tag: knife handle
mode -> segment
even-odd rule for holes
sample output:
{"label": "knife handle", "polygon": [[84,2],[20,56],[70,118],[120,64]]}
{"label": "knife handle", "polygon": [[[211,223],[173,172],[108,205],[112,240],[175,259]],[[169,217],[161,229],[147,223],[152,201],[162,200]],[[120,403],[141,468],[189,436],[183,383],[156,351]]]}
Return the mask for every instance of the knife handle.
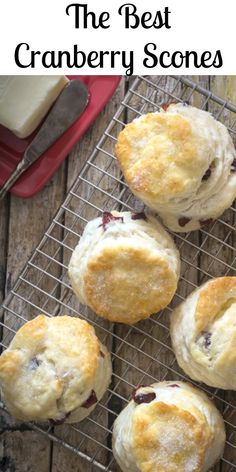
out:
{"label": "knife handle", "polygon": [[4,198],[7,192],[12,186],[22,173],[23,173],[27,166],[25,159],[22,159],[18,164],[16,168],[7,180],[3,186],[0,190],[0,200]]}

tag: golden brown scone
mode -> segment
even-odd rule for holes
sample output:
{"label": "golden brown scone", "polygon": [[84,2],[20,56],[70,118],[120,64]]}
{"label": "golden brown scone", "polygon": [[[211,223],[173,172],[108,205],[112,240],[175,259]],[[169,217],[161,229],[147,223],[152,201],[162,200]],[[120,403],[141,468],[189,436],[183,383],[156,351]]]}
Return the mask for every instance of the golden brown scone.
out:
{"label": "golden brown scone", "polygon": [[171,335],[173,347],[180,367],[193,379],[203,382],[208,385],[224,389],[236,390],[236,285],[236,277],[221,277],[209,281],[197,289],[182,303],[173,311],[171,318]]}
{"label": "golden brown scone", "polygon": [[179,254],[171,238],[157,220],[150,215],[143,214],[134,214],[127,212],[120,213],[115,212],[104,212],[103,216],[89,222],[78,245],[75,249],[69,264],[69,275],[73,289],[81,302],[87,304],[99,315],[111,321],[121,322],[131,324],[148,317],[168,305],[175,293],[179,276]]}
{"label": "golden brown scone", "polygon": [[134,392],[133,399],[120,414],[114,423],[113,440],[113,450],[114,456],[123,472],[207,472],[221,456],[224,450],[225,438],[224,423],[222,418],[214,405],[203,392],[193,387],[189,384],[177,381],[154,383],[149,387],[140,387]]}
{"label": "golden brown scone", "polygon": [[174,231],[183,232],[198,229],[219,216],[230,206],[236,195],[236,152],[231,138],[225,126],[213,118],[211,114],[193,107],[179,103],[167,106],[158,113],[151,113],[142,116],[126,126],[120,134],[115,148],[116,154],[125,178],[132,192],[148,206],[158,212],[166,226]]}
{"label": "golden brown scone", "polygon": [[111,376],[111,363],[110,356],[105,346],[100,343],[92,326],[85,321],[67,316],[62,316],[49,318],[43,315],[39,316],[23,325],[16,334],[10,345],[0,357],[0,383],[6,405],[11,414],[20,420],[32,420],[43,421],[50,420],[53,424],[70,423],[80,421],[89,415],[103,395],[109,384]]}

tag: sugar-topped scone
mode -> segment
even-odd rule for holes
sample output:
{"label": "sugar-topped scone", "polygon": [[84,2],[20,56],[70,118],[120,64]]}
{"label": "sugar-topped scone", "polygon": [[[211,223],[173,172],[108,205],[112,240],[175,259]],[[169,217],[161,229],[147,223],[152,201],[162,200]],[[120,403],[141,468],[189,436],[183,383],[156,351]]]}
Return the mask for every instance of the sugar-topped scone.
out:
{"label": "sugar-topped scone", "polygon": [[0,383],[6,405],[10,413],[19,420],[25,421],[29,420],[44,421],[48,420],[55,425],[65,422],[70,423],[80,421],[90,414],[107,389],[111,378],[111,363],[110,356],[106,348],[98,339],[92,326],[85,321],[68,316],[50,317],[40,315],[33,320],[28,322],[19,329],[9,346],[0,357]]}
{"label": "sugar-topped scone", "polygon": [[169,381],[154,384],[148,387],[140,387],[133,393],[133,399],[120,414],[114,423],[113,440],[113,454],[123,472],[207,472],[223,454],[225,440],[224,421],[214,405],[203,392],[186,383],[177,381]]}
{"label": "sugar-topped scone", "polygon": [[236,390],[236,277],[221,277],[209,281],[197,289],[182,303],[174,310],[171,316],[171,335],[173,347],[180,367],[193,379],[203,382],[207,385],[224,389]]}
{"label": "sugar-topped scone", "polygon": [[184,232],[198,229],[207,224],[222,214],[232,203],[236,195],[236,152],[231,138],[226,127],[220,122],[215,120],[210,113],[185,104],[178,103],[163,107],[160,112],[146,114],[128,124],[120,134],[115,148],[116,154],[125,178],[132,192],[148,206],[158,212],[166,226],[177,232]]}
{"label": "sugar-topped scone", "polygon": [[157,312],[169,304],[175,293],[179,276],[179,254],[171,238],[157,220],[153,216],[142,213],[137,214],[128,212],[106,212],[100,217],[88,223],[78,245],[75,249],[69,264],[69,275],[73,290],[81,302],[88,305],[99,315],[111,321],[132,324]]}

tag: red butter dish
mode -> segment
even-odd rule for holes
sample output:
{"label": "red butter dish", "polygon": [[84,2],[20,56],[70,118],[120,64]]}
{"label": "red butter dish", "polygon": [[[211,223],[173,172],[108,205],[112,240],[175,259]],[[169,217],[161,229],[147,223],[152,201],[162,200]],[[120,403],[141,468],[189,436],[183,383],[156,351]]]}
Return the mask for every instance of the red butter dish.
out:
{"label": "red butter dish", "polygon": [[[87,85],[89,94],[89,101],[87,107],[77,121],[26,171],[22,175],[9,191],[20,197],[27,198],[31,197],[41,190],[67,156],[71,150],[92,123],[96,117],[111,97],[119,84],[121,76],[68,76],[69,79],[79,78]],[[25,150],[32,140],[37,131],[27,138],[23,139],[18,138],[6,128],[0,125],[0,186],[2,186],[16,167],[23,155]]]}

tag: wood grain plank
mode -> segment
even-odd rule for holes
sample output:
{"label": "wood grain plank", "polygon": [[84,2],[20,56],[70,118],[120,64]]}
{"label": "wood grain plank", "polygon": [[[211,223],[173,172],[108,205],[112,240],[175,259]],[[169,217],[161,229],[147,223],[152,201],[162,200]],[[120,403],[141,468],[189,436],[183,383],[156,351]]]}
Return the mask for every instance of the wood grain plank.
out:
{"label": "wood grain plank", "polygon": [[[8,238],[8,246],[6,275],[8,292],[10,291],[34,249],[46,230],[53,217],[56,210],[63,200],[65,189],[65,165],[63,165],[53,178],[40,193],[33,198],[28,200],[20,199],[12,196],[10,206],[10,216]],[[30,307],[26,307],[19,299],[15,304],[11,305],[11,308],[16,310],[16,312],[22,314],[26,319],[30,319],[38,313],[31,311]],[[6,313],[5,318],[5,324],[15,330],[19,328],[22,323],[15,317]],[[10,333],[5,330],[5,343],[8,344],[10,337]],[[31,282],[35,282],[32,276]]]}
{"label": "wood grain plank", "polygon": [[8,236],[9,213],[9,198],[7,197],[1,202],[0,209],[0,304],[4,298],[5,294],[6,284],[6,274],[7,258]]}
{"label": "wood grain plank", "polygon": [[32,431],[7,431],[9,432],[2,433],[0,447],[0,470],[3,472],[32,472],[37,470],[37,472],[49,472],[49,463],[45,458],[49,456],[49,452],[50,443],[46,438],[42,438]]}
{"label": "wood grain plank", "polygon": [[[46,186],[44,190],[30,200],[22,200],[15,197],[11,197],[10,204],[10,215],[8,235],[7,261],[6,268],[7,292],[11,289],[37,243],[44,233],[54,214],[56,209],[63,199],[65,187],[65,166],[63,166]],[[50,442],[37,433],[21,431],[22,426],[9,417],[5,415],[5,422],[9,424],[5,428],[5,432],[3,438],[3,448],[2,453],[3,457],[9,458],[10,464],[13,464],[11,470],[15,472],[20,471],[33,470],[32,462],[37,465],[37,471],[48,472],[50,468]],[[7,326],[17,330],[20,324],[15,317],[5,313],[4,320]],[[27,319],[32,318],[32,313],[29,311],[22,314]],[[9,331],[5,329],[4,338],[4,343],[8,342],[7,336]],[[19,313],[19,307],[14,306]],[[15,429],[14,435],[10,432]]]}

